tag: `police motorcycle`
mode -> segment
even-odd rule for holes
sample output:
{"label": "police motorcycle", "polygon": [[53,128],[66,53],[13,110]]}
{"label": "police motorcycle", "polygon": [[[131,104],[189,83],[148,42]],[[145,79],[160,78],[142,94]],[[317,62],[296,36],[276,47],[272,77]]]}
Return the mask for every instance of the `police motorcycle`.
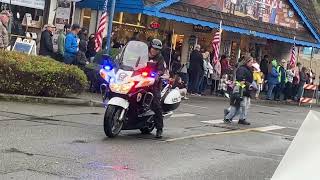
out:
{"label": "police motorcycle", "polygon": [[[152,87],[157,78],[162,78],[154,71],[156,64],[149,60],[148,53],[148,46],[146,43],[138,41],[130,41],[122,50],[122,52],[116,57],[116,63],[111,63],[108,59],[100,71],[100,76],[107,82],[100,87],[103,92],[103,98],[106,108],[104,119],[104,131],[106,135],[111,138],[115,137],[119,134],[121,130],[134,130],[139,129],[144,134],[149,134],[154,130],[155,126],[154,117],[155,113],[151,110],[151,106],[154,95],[152,93]],[[178,89],[173,89],[171,83],[166,83],[161,93],[161,100],[164,119],[168,119],[179,106],[181,101],[181,96]]]}

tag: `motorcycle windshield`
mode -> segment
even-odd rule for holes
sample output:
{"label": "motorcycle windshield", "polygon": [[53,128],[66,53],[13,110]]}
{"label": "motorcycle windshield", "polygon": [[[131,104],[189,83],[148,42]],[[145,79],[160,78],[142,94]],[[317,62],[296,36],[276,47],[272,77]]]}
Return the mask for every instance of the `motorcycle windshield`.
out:
{"label": "motorcycle windshield", "polygon": [[126,46],[123,52],[122,62],[121,63],[121,67],[119,68],[131,71],[135,71],[145,67],[147,66],[148,58],[148,46],[146,43],[138,41],[130,41]]}

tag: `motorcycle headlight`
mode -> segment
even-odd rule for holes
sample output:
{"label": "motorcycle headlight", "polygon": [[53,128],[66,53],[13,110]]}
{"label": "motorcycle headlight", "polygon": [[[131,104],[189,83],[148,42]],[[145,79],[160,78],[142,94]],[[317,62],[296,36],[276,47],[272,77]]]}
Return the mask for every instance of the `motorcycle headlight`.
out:
{"label": "motorcycle headlight", "polygon": [[133,87],[136,84],[133,82],[128,82],[130,83],[119,84],[115,83],[111,83],[110,86],[109,85],[111,91],[115,93],[124,94],[130,93],[129,92]]}

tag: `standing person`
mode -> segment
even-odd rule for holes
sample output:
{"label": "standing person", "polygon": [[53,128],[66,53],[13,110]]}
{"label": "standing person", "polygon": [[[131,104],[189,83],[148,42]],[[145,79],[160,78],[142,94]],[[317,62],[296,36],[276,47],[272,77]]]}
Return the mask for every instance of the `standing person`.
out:
{"label": "standing person", "polygon": [[[212,82],[211,77],[212,73],[213,75],[213,68],[210,62],[210,54],[207,50],[207,52],[203,53],[204,71],[204,76],[201,87],[201,94],[204,95],[208,85],[211,85]],[[208,83],[209,81],[210,83],[210,84]]]}
{"label": "standing person", "polygon": [[52,36],[53,38],[53,33],[56,27],[50,24],[48,25],[46,25],[46,27],[44,31],[42,32],[40,42],[39,55],[46,56],[53,58],[55,58],[54,54],[53,43]]}
{"label": "standing person", "polygon": [[79,37],[80,41],[88,41],[88,32],[87,28],[83,27],[79,32],[78,35],[78,39]]}
{"label": "standing person", "polygon": [[306,67],[302,67],[300,74],[299,72],[300,79],[298,89],[297,95],[295,96],[295,100],[299,102],[302,96],[303,96],[304,90],[304,85],[306,84],[307,80],[307,69]]}
{"label": "standing person", "polygon": [[261,59],[260,67],[261,71],[264,75],[264,77],[267,77],[268,73],[269,60],[269,56],[267,55],[266,54],[262,60]]}
{"label": "standing person", "polygon": [[277,71],[279,75],[278,78],[279,83],[278,84],[276,88],[275,95],[275,99],[276,101],[280,101],[281,95],[283,93],[284,93],[286,83],[287,83],[286,69],[285,68],[287,65],[286,60],[282,59],[284,60],[281,60],[281,62],[279,66],[277,66]]}
{"label": "standing person", "polygon": [[293,82],[295,74],[294,71],[295,73],[295,65],[291,65],[286,72],[287,77],[287,81],[286,85],[285,92],[284,100],[289,101],[293,100]]}
{"label": "standing person", "polygon": [[277,66],[278,66],[277,60],[273,60],[271,64],[272,64],[272,69],[269,73],[268,76],[267,80],[268,78],[268,85],[267,100],[272,100],[272,95],[274,90],[279,83],[279,74],[277,70]]}
{"label": "standing person", "polygon": [[[161,90],[162,84],[161,80],[158,80],[154,83],[153,88],[153,94],[154,96],[151,109],[155,112],[154,121],[155,119],[155,125],[157,130],[156,134],[156,138],[162,138],[164,124],[163,126],[163,112],[161,104]],[[158,39],[153,39],[150,44],[149,49],[149,60],[153,60],[157,65],[157,69],[156,70],[160,77],[161,76],[165,73],[166,69],[165,62],[163,57],[161,54],[162,46],[162,42]]]}
{"label": "standing person", "polygon": [[91,34],[89,38],[89,40],[87,48],[86,57],[92,62],[96,54],[95,45],[95,34]]}
{"label": "standing person", "polygon": [[263,74],[260,69],[260,67],[258,63],[254,63],[253,66],[254,70],[253,71],[253,75],[254,81],[256,84],[258,89],[257,90],[255,97],[257,99],[259,99],[260,93],[263,89]]}
{"label": "standing person", "polygon": [[87,50],[87,45],[85,41],[80,41],[79,46],[79,51],[78,51],[76,56],[75,65],[77,65],[80,69],[85,70],[85,66],[89,63],[87,59],[86,54],[85,54]]}
{"label": "standing person", "polygon": [[248,122],[247,119],[248,112],[250,105],[251,100],[250,97],[253,80],[253,74],[251,69],[252,67],[253,62],[253,58],[250,56],[246,56],[243,62],[244,65],[243,65],[239,67],[236,73],[236,86],[239,91],[238,92],[233,94],[232,97],[236,95],[238,97],[231,98],[231,102],[232,101],[234,100],[235,104],[231,103],[231,107],[230,111],[226,116],[224,120],[227,123],[231,123],[232,119],[238,114],[236,113],[240,113],[240,118],[238,124],[247,125],[248,125],[252,124]]}
{"label": "standing person", "polygon": [[230,69],[230,64],[228,59],[227,56],[223,55],[221,57],[221,74],[223,75],[228,73]]}
{"label": "standing person", "polygon": [[212,80],[213,80],[211,88],[211,96],[214,93],[216,93],[218,89],[221,76],[221,65],[220,61],[216,61],[216,63],[215,61],[213,66],[214,70],[213,68]]}
{"label": "standing person", "polygon": [[201,47],[200,45],[196,45],[195,48],[195,50],[191,53],[190,58],[190,65],[189,69],[190,75],[190,92],[194,95],[195,95],[200,92],[199,91],[200,85],[200,81],[204,74],[203,59],[203,57],[200,51]]}
{"label": "standing person", "polygon": [[293,90],[292,94],[293,92],[292,96],[294,97],[293,99],[297,96],[300,80],[300,73],[302,69],[302,65],[299,61],[294,69],[294,72],[295,76],[294,74],[293,85]]}
{"label": "standing person", "polygon": [[0,48],[1,50],[5,50],[9,45],[10,42],[9,41],[8,24],[11,16],[11,13],[8,11],[2,11],[0,14],[0,35],[1,33],[0,40]]}
{"label": "standing person", "polygon": [[74,64],[77,53],[79,49],[78,47],[79,47],[78,37],[77,35],[80,31],[80,25],[76,24],[74,24],[73,26],[72,24],[71,32],[67,34],[65,42],[65,46],[64,61],[67,64]]}
{"label": "standing person", "polygon": [[64,27],[64,30],[61,31],[59,35],[57,40],[58,46],[58,50],[59,60],[60,58],[63,62],[64,53],[65,49],[65,42],[66,34],[68,34],[71,30],[71,26],[68,24],[67,23]]}

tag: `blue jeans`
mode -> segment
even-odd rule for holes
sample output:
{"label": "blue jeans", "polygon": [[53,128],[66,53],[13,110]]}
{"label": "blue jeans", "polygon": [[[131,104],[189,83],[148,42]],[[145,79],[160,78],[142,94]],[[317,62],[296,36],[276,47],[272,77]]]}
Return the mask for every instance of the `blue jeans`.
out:
{"label": "blue jeans", "polygon": [[195,73],[191,73],[190,78],[190,92],[193,93],[199,93],[200,89],[200,84],[201,82],[199,81],[202,81],[203,76],[196,72]]}
{"label": "blue jeans", "polygon": [[202,95],[205,91],[207,87],[207,77],[203,77],[202,80],[201,84],[200,85],[200,92]]}
{"label": "blue jeans", "polygon": [[272,97],[273,91],[276,87],[278,85],[272,84],[268,84],[268,88],[267,97],[268,100],[272,100]]}
{"label": "blue jeans", "polygon": [[74,56],[64,56],[64,63],[67,64],[74,64],[75,58]]}
{"label": "blue jeans", "polygon": [[304,84],[300,85],[302,84],[299,85],[297,94],[295,98],[295,100],[298,100],[296,101],[300,100],[303,95],[304,91],[304,87],[305,83]]}

